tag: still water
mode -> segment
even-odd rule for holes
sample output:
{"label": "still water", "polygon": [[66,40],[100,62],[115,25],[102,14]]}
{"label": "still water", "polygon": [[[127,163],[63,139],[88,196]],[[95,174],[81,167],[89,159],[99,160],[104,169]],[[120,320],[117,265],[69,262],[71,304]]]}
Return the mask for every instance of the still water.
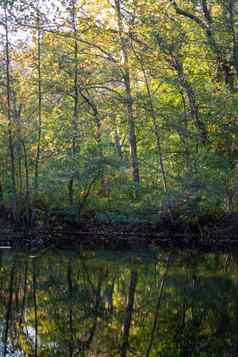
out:
{"label": "still water", "polygon": [[16,252],[0,252],[0,356],[22,357],[27,356],[143,356],[184,356],[238,356],[238,254],[209,254],[187,251],[106,252],[98,251],[59,252],[45,251],[35,256]]}

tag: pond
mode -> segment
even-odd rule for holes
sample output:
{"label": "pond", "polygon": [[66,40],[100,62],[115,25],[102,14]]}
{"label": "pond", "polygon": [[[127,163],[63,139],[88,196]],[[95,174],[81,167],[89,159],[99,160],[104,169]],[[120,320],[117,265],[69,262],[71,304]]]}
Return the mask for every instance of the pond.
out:
{"label": "pond", "polygon": [[235,252],[231,254],[207,254],[194,251],[162,251],[162,250],[119,252],[101,251],[43,251],[36,255],[26,254],[7,250],[0,252],[0,331],[1,335],[0,346],[0,356],[121,356],[172,356],[238,356],[238,256]]}

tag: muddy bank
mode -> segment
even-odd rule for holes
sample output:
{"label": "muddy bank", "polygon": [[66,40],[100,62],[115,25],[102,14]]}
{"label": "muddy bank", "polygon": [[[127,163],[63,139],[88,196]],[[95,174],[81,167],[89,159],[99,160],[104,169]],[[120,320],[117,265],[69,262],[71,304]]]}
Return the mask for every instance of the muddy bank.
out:
{"label": "muddy bank", "polygon": [[200,219],[190,223],[181,221],[173,222],[166,218],[155,224],[149,223],[126,223],[100,222],[93,220],[81,220],[79,223],[75,222],[70,222],[55,219],[49,224],[45,225],[39,224],[32,228],[28,228],[19,226],[15,226],[2,218],[0,222],[1,226],[0,231],[0,247],[8,248],[12,247],[31,248],[36,249],[49,246],[62,248],[66,247],[83,246],[94,248],[101,247],[105,248],[116,249],[144,248],[154,246],[190,248],[219,249],[230,249],[234,247],[238,247],[238,213],[230,213],[224,215],[217,220],[212,217],[200,217]]}

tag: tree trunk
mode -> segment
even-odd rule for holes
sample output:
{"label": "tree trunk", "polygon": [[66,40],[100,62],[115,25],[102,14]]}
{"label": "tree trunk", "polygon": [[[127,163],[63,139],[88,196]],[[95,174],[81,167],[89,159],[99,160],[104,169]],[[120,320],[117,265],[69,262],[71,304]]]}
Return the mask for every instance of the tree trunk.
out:
{"label": "tree trunk", "polygon": [[114,0],[115,2],[116,11],[118,27],[120,40],[121,51],[123,56],[123,64],[122,73],[125,90],[125,102],[127,110],[127,118],[129,133],[129,138],[130,152],[132,171],[132,178],[135,185],[138,185],[140,181],[139,170],[139,165],[137,151],[137,144],[135,126],[134,116],[133,109],[133,99],[131,89],[131,83],[129,65],[128,55],[127,44],[124,37],[123,24],[121,12],[120,0]]}
{"label": "tree trunk", "polygon": [[199,140],[203,143],[206,143],[207,139],[207,131],[204,124],[200,118],[199,109],[196,97],[196,95],[193,88],[191,84],[186,77],[182,64],[178,57],[173,56],[172,65],[173,67],[176,71],[178,75],[180,86],[185,90],[188,100],[192,119],[193,119],[194,124],[198,131],[199,136]]}
{"label": "tree trunk", "polygon": [[[229,18],[227,22],[227,26],[229,27],[231,34],[232,40],[233,62],[237,77],[238,75],[238,42],[236,30],[236,17],[235,19],[236,14],[236,10],[235,5],[236,5],[234,0],[228,0],[227,3],[227,8],[229,16]],[[235,90],[234,89],[234,77],[233,79],[231,89]]]}
{"label": "tree trunk", "polygon": [[129,336],[133,310],[135,296],[135,292],[137,281],[137,272],[132,271],[131,274],[130,284],[128,296],[128,304],[126,310],[124,321],[123,331],[122,342],[120,350],[120,357],[126,357],[128,348],[129,346]]}
{"label": "tree trunk", "polygon": [[149,110],[153,123],[153,127],[156,140],[157,149],[159,157],[160,168],[162,177],[163,185],[163,189],[166,197],[166,201],[168,209],[168,213],[170,217],[171,221],[173,221],[173,217],[170,205],[169,193],[168,189],[166,173],[165,169],[163,153],[162,151],[161,144],[160,129],[159,125],[157,121],[157,114],[154,107],[153,97],[152,96],[148,78],[147,77],[142,58],[139,58],[140,63],[144,78],[146,87],[147,94],[149,102]]}
{"label": "tree trunk", "polygon": [[4,9],[5,13],[5,45],[6,67],[6,76],[7,98],[7,106],[8,128],[8,142],[10,154],[11,173],[12,195],[12,212],[14,221],[18,221],[17,198],[16,178],[15,157],[12,129],[13,124],[12,121],[11,98],[11,89],[10,66],[10,57],[9,42],[8,15],[7,4]]}
{"label": "tree trunk", "polygon": [[33,294],[34,312],[34,322],[35,332],[34,349],[34,356],[37,357],[38,353],[38,320],[37,305],[37,301],[36,284],[36,278],[35,265],[35,261],[33,261]]}
{"label": "tree trunk", "polygon": [[156,306],[155,312],[153,325],[151,333],[151,335],[148,347],[146,352],[145,357],[149,357],[150,355],[154,340],[156,331],[158,331],[158,322],[161,304],[164,288],[165,283],[167,276],[169,266],[171,258],[171,256],[169,256],[167,262],[167,264],[165,272],[162,277],[159,290]]}
{"label": "tree trunk", "polygon": [[20,314],[19,325],[19,329],[21,329],[22,325],[23,325],[25,309],[27,295],[28,279],[28,259],[27,257],[25,261],[24,278],[23,294],[21,310]]}
{"label": "tree trunk", "polygon": [[37,10],[37,60],[38,82],[38,133],[36,153],[35,162],[35,175],[34,190],[35,190],[34,194],[36,199],[37,199],[38,193],[38,183],[39,169],[39,165],[41,149],[41,145],[42,125],[42,83],[41,62],[41,35],[40,12],[38,8]]}
{"label": "tree trunk", "polygon": [[23,139],[22,138],[22,142],[24,157],[25,174],[26,186],[26,209],[27,225],[30,225],[31,217],[30,211],[31,209],[31,199],[30,192],[29,175],[29,169],[27,153],[26,147]]}
{"label": "tree trunk", "polygon": [[[217,64],[218,73],[222,75],[224,81],[227,87],[232,91],[234,90],[234,80],[233,75],[231,70],[232,64],[225,59],[223,47],[218,42],[216,38],[216,33],[214,33],[214,29],[212,27],[213,20],[212,15],[207,5],[207,0],[201,0],[201,8],[203,12],[204,18],[205,16],[205,21],[201,19],[201,17],[180,7],[175,0],[169,0],[172,4],[176,11],[176,13],[193,21],[205,32],[209,46],[215,56]],[[237,57],[234,57],[238,52],[238,48],[236,42],[238,41],[234,40],[234,35],[233,37],[233,54],[234,65],[238,64]],[[233,0],[229,0],[228,7],[229,7],[231,3],[233,7]],[[228,20],[232,22],[232,17]]]}
{"label": "tree trunk", "polygon": [[[74,100],[74,104],[71,124],[72,130],[72,148],[71,146],[72,154],[72,160],[74,165],[76,157],[77,149],[78,126],[79,97],[78,80],[78,51],[77,28],[76,5],[75,0],[72,0],[71,14],[72,28],[74,40],[74,77],[74,81],[73,90],[74,94],[73,96]],[[69,203],[72,208],[75,204],[74,183],[75,179],[74,178],[74,174],[73,172],[69,182],[68,188],[69,190]]]}
{"label": "tree trunk", "polygon": [[8,336],[10,327],[12,310],[13,291],[13,286],[15,274],[15,263],[13,263],[10,274],[9,289],[8,294],[9,292],[8,303],[6,308],[5,327],[3,339],[4,348],[3,355],[4,357],[7,355],[8,351],[7,352],[8,342]]}
{"label": "tree trunk", "polygon": [[73,291],[72,272],[72,264],[71,259],[69,259],[68,264],[67,274],[68,286],[69,307],[69,345],[68,343],[69,351],[69,357],[72,357],[74,353],[74,336],[73,317],[73,308],[72,303],[73,295]]}

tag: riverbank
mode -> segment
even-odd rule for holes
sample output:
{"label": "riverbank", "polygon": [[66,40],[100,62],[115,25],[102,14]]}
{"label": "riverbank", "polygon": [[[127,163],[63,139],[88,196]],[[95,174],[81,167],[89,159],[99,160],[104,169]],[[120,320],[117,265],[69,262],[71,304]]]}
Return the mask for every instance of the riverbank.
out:
{"label": "riverbank", "polygon": [[229,249],[234,247],[238,247],[238,213],[225,214],[217,220],[211,217],[202,217],[194,222],[171,221],[166,217],[158,223],[132,223],[110,222],[100,222],[95,220],[85,219],[79,222],[69,223],[55,220],[47,225],[40,224],[31,229],[15,226],[2,218],[0,222],[1,227],[0,232],[0,247],[8,248],[13,247],[39,249],[43,247],[79,247],[83,246],[93,248],[127,249],[136,248],[144,248],[155,246],[188,248],[215,249]]}

